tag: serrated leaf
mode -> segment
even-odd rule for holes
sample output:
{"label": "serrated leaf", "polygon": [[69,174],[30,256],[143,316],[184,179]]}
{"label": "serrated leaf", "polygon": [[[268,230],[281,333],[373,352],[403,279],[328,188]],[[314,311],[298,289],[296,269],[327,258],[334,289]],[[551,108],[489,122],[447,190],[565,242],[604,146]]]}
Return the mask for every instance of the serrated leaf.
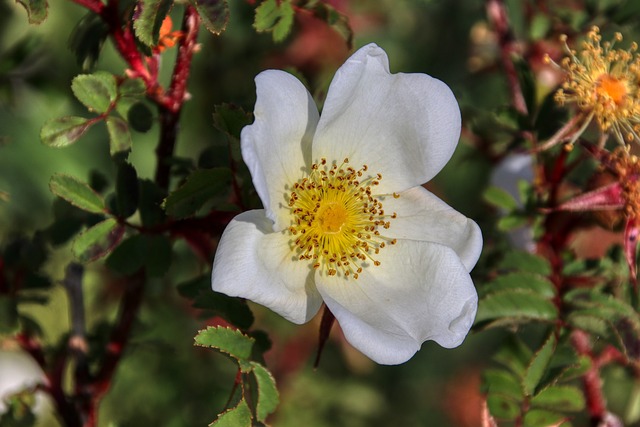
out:
{"label": "serrated leaf", "polygon": [[54,174],[50,179],[49,187],[52,193],[64,199],[73,205],[83,210],[94,213],[104,213],[106,210],[103,198],[98,194],[85,183],[71,176],[62,174]]}
{"label": "serrated leaf", "polygon": [[58,148],[67,146],[77,141],[94,123],[94,121],[81,117],[75,116],[67,116],[48,120],[43,126],[40,133],[40,138],[45,145]]}
{"label": "serrated leaf", "polygon": [[497,292],[507,290],[520,289],[532,291],[543,297],[551,298],[555,296],[556,290],[552,282],[545,277],[528,272],[513,272],[498,276],[492,281],[480,289],[481,295],[486,295]]}
{"label": "serrated leaf", "polygon": [[197,170],[190,175],[184,184],[166,198],[163,205],[167,213],[171,216],[180,218],[193,215],[209,200],[213,197],[219,195],[229,187],[229,183],[231,179],[231,171],[227,168],[222,167],[203,170]]}
{"label": "serrated leaf", "polygon": [[562,414],[555,412],[537,409],[532,409],[527,412],[524,417],[524,427],[539,427],[543,426],[550,427],[554,427],[559,426],[566,417]]}
{"label": "serrated leaf", "polygon": [[91,111],[102,114],[108,111],[118,95],[117,88],[117,84],[115,76],[109,73],[103,72],[97,72],[99,73],[78,75],[73,79],[71,87],[75,97]]}
{"label": "serrated leaf", "polygon": [[217,326],[219,327],[208,327],[207,329],[199,331],[195,338],[195,344],[201,346],[214,348],[229,355],[238,360],[247,360],[251,355],[252,348],[255,341],[254,339],[244,334],[238,330]]}
{"label": "serrated leaf", "polygon": [[479,303],[476,319],[476,324],[487,320],[503,318],[525,319],[545,321],[555,320],[559,314],[553,302],[533,291],[521,289],[513,289],[511,290],[505,290],[489,294],[482,298]]}
{"label": "serrated leaf", "polygon": [[46,18],[48,14],[48,4],[47,0],[15,0],[20,4],[26,9],[28,17],[29,24],[39,24],[43,22]]}
{"label": "serrated leaf", "polygon": [[118,92],[120,96],[128,96],[141,97],[145,95],[146,91],[146,87],[144,81],[140,78],[136,78],[132,79],[128,78],[123,80],[118,87]]}
{"label": "serrated leaf", "polygon": [[256,9],[255,17],[253,27],[259,32],[271,31],[274,42],[280,42],[288,35],[293,25],[294,11],[290,0],[276,1],[278,0],[264,0]]}
{"label": "serrated leaf", "polygon": [[100,53],[105,41],[109,34],[109,26],[101,17],[93,12],[89,12],[81,18],[74,28],[69,39],[69,47],[75,54],[77,63],[84,72],[91,71],[94,67],[99,58]]}
{"label": "serrated leaf", "polygon": [[279,403],[279,395],[274,378],[268,370],[260,364],[255,362],[251,362],[252,371],[255,376],[258,387],[258,401],[256,409],[256,416],[259,422],[265,422],[267,417],[275,411]]}
{"label": "serrated leaf", "polygon": [[195,7],[205,27],[212,33],[219,36],[226,28],[230,14],[227,0],[191,0]]}
{"label": "serrated leaf", "polygon": [[505,190],[501,188],[494,186],[489,186],[483,194],[483,199],[490,204],[496,207],[504,209],[508,211],[514,210],[518,208],[518,203],[512,195]]}
{"label": "serrated leaf", "polygon": [[127,122],[120,118],[113,116],[108,116],[105,120],[109,136],[110,153],[112,157],[121,152],[126,152],[130,150],[132,142]]}
{"label": "serrated leaf", "polygon": [[577,357],[577,362],[565,368],[558,377],[556,381],[569,381],[581,377],[590,369],[592,365],[592,361],[587,355],[582,355]]}
{"label": "serrated leaf", "polygon": [[173,1],[169,0],[142,0],[138,2],[137,11],[139,13],[133,24],[136,37],[147,46],[152,47],[158,45],[159,33],[162,23],[173,5]]}
{"label": "serrated leaf", "polygon": [[137,210],[139,197],[139,189],[137,173],[134,167],[130,164],[126,162],[119,162],[118,167],[116,181],[116,204],[119,216],[126,218],[132,215]]}
{"label": "serrated leaf", "polygon": [[522,382],[523,391],[525,395],[529,396],[533,394],[539,383],[545,373],[556,348],[557,342],[556,336],[552,333],[540,348],[534,355],[525,372]]}
{"label": "serrated leaf", "polygon": [[233,408],[219,415],[217,420],[211,423],[210,427],[252,427],[252,418],[251,411],[244,399],[242,399],[235,408]]}
{"label": "serrated leaf", "polygon": [[566,385],[557,385],[553,386],[550,386],[542,390],[530,400],[532,406],[546,409],[571,412],[575,412],[582,411],[585,406],[585,399],[581,390],[574,386]]}
{"label": "serrated leaf", "polygon": [[522,251],[511,251],[506,253],[499,266],[500,269],[509,270],[516,270],[529,272],[538,274],[543,276],[547,276],[551,274],[551,267],[548,260],[537,255]]}
{"label": "serrated leaf", "polygon": [[125,230],[125,226],[121,225],[113,218],[109,218],[97,224],[81,233],[74,239],[72,249],[74,254],[80,261],[85,262],[93,261],[109,253],[122,240]]}

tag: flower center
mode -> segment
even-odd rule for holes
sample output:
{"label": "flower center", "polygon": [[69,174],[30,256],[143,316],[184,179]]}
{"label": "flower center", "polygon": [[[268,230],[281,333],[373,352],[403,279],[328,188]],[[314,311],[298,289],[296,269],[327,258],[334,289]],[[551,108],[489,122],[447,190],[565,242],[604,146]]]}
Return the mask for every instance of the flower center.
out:
{"label": "flower center", "polygon": [[627,93],[627,89],[625,84],[623,81],[608,74],[602,74],[597,80],[595,89],[597,96],[609,99],[619,106],[624,104]]}
{"label": "flower center", "polygon": [[[368,169],[365,164],[359,171],[347,166],[349,159],[344,159],[343,164],[328,166],[326,159],[321,159],[320,163],[312,165],[309,175],[294,183],[289,200],[289,206],[291,214],[291,225],[288,230],[296,238],[292,242],[292,249],[299,260],[309,260],[313,268],[330,276],[337,275],[357,279],[362,270],[372,264],[377,267],[381,263],[374,258],[387,244],[394,245],[396,240],[382,236],[378,228],[390,229],[390,219],[396,218],[396,214],[386,215],[382,206],[385,195],[374,196],[372,188],[378,185],[382,178],[381,174],[364,176]],[[394,193],[396,199],[399,195]]]}

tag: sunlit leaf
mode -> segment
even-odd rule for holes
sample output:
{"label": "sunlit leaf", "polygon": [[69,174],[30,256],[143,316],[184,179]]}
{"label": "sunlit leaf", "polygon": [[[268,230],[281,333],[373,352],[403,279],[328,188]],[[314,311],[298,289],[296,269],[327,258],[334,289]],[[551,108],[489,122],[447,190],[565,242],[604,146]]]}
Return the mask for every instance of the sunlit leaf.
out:
{"label": "sunlit leaf", "polygon": [[80,233],[74,240],[72,248],[75,256],[82,262],[87,262],[95,260],[106,255],[121,241],[125,231],[125,227],[121,225],[113,218],[109,218]]}
{"label": "sunlit leaf", "polygon": [[291,0],[284,0],[280,1],[274,0],[264,0],[256,9],[254,24],[254,28],[259,32],[271,31],[274,42],[283,41],[289,33],[293,25],[294,11],[292,5]]}
{"label": "sunlit leaf", "polygon": [[205,27],[214,34],[218,35],[222,33],[226,28],[230,16],[228,1],[226,0],[191,0],[192,4],[194,4],[197,11]]}
{"label": "sunlit leaf", "polygon": [[65,116],[47,121],[43,126],[40,133],[40,137],[43,143],[52,147],[63,147],[71,144],[77,141],[95,122],[82,117],[74,116]]}
{"label": "sunlit leaf", "polygon": [[532,395],[536,389],[547,369],[550,361],[554,353],[557,343],[556,335],[552,333],[540,348],[534,355],[525,372],[522,382],[523,390],[526,395]]}
{"label": "sunlit leaf", "polygon": [[545,277],[534,273],[517,271],[498,276],[493,280],[479,289],[482,295],[487,295],[501,291],[517,289],[529,290],[534,292],[541,296],[549,298],[554,297],[556,293],[555,287],[551,281]]}
{"label": "sunlit leaf", "polygon": [[72,82],[71,88],[76,98],[92,112],[101,113],[107,112],[118,96],[116,79],[114,75],[104,72],[99,72],[92,74],[85,74],[76,76]]}
{"label": "sunlit leaf", "polygon": [[259,421],[264,422],[268,416],[275,411],[279,403],[279,395],[276,386],[275,380],[269,371],[257,362],[250,362],[253,369],[252,371],[255,376],[258,387],[258,401],[256,411],[256,416]]}
{"label": "sunlit leaf", "polygon": [[150,47],[158,45],[160,26],[173,5],[173,1],[169,0],[142,0],[138,2],[137,11],[139,13],[133,24],[136,36],[141,42]]}
{"label": "sunlit leaf", "polygon": [[247,360],[251,355],[252,348],[254,343],[254,339],[242,333],[241,331],[219,326],[220,327],[212,327],[199,331],[195,338],[195,344],[201,346],[214,348],[231,356],[236,359],[243,360]]}
{"label": "sunlit leaf", "polygon": [[251,411],[244,399],[243,398],[236,407],[229,410],[219,415],[217,420],[210,424],[211,427],[252,427],[252,420]]}
{"label": "sunlit leaf", "polygon": [[71,176],[62,174],[54,174],[50,180],[49,187],[52,193],[66,200],[70,203],[79,208],[86,211],[96,213],[104,213],[106,209],[103,198],[98,194],[85,183]]}

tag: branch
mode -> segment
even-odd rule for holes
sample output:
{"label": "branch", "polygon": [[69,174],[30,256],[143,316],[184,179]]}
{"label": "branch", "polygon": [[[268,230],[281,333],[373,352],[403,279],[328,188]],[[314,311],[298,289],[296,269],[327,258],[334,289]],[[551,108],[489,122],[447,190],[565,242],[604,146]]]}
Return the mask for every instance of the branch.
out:
{"label": "branch", "polygon": [[527,115],[528,111],[520,85],[517,74],[516,69],[511,57],[515,50],[515,41],[513,33],[510,27],[506,10],[503,0],[486,0],[486,9],[488,18],[497,33],[502,63],[507,79],[513,107],[523,115]]}

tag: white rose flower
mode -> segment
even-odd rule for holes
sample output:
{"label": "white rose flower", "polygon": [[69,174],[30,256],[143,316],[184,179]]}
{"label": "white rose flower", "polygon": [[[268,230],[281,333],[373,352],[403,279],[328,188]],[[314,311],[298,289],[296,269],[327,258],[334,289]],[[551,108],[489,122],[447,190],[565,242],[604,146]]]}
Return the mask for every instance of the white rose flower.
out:
{"label": "white rose flower", "polygon": [[213,264],[212,289],[225,294],[246,298],[265,306],[298,325],[312,319],[324,302],[337,320],[347,340],[366,356],[381,364],[400,364],[411,358],[428,339],[450,349],[461,344],[472,325],[477,307],[477,294],[469,274],[482,250],[482,235],[476,223],[457,212],[421,186],[437,174],[449,160],[457,144],[461,127],[459,106],[447,85],[425,74],[390,74],[386,53],[373,43],[358,50],[337,72],[331,83],[321,117],[308,90],[293,76],[281,71],[267,70],[256,76],[257,96],[254,124],[244,128],[241,135],[242,154],[265,209],[244,212],[233,219],[222,235]]}

